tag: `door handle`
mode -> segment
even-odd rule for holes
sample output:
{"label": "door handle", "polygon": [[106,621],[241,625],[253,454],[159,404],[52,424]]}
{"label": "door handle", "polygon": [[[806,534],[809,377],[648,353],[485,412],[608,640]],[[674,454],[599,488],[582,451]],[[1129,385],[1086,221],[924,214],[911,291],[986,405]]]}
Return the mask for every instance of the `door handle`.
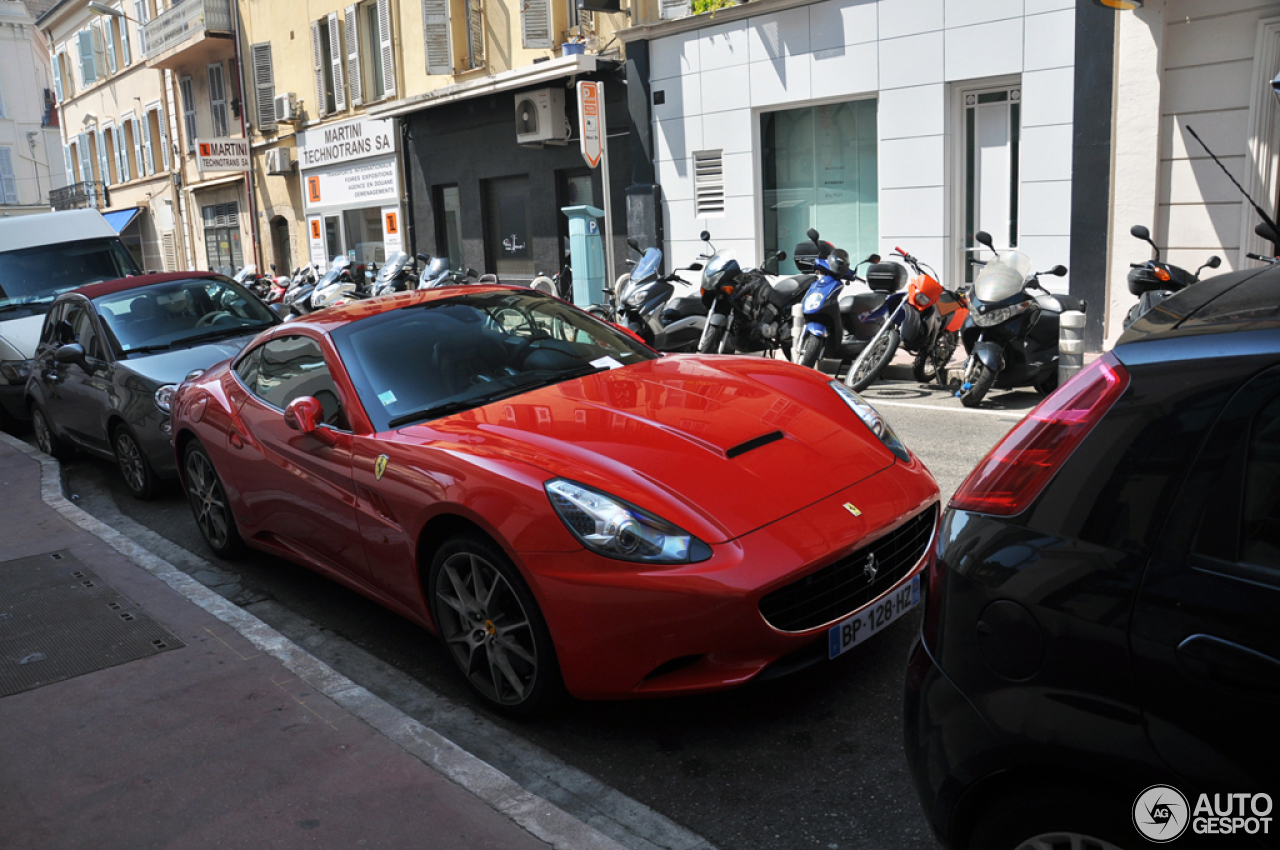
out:
{"label": "door handle", "polygon": [[1176,656],[1180,668],[1189,676],[1233,689],[1258,695],[1274,697],[1280,695],[1280,661],[1271,656],[1230,641],[1210,635],[1196,634],[1185,639],[1177,648]]}

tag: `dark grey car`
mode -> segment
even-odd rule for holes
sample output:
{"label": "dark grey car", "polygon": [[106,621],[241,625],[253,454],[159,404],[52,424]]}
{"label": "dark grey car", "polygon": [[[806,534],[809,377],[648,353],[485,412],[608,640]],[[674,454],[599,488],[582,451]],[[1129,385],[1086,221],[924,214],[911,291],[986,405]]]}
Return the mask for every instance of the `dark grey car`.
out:
{"label": "dark grey car", "polygon": [[171,443],[169,402],[173,389],[185,379],[235,354],[255,335],[280,321],[259,299],[228,278],[213,274],[187,272],[145,275],[86,286],[59,296],[46,316],[26,390],[35,435],[41,449],[54,457],[63,457],[72,446],[116,461],[131,492],[140,499],[153,496],[160,479],[176,477],[176,464]]}

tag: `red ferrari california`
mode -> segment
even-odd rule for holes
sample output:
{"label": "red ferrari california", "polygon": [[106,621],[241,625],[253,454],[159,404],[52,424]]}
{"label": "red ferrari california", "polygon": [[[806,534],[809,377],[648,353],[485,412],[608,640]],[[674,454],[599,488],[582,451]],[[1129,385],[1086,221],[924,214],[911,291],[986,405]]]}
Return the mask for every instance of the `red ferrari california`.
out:
{"label": "red ferrari california", "polygon": [[564,690],[579,698],[600,699],[713,691],[837,656],[876,633],[918,604],[920,569],[937,524],[939,487],[873,408],[841,384],[811,369],[765,358],[658,354],[613,326],[540,292],[496,286],[466,286],[406,293],[319,312],[263,333],[237,357],[180,386],[173,403],[174,438],[185,489],[202,534],[214,552],[229,555],[246,543],[314,568],[437,632],[472,689],[491,706],[515,713],[534,712]]}

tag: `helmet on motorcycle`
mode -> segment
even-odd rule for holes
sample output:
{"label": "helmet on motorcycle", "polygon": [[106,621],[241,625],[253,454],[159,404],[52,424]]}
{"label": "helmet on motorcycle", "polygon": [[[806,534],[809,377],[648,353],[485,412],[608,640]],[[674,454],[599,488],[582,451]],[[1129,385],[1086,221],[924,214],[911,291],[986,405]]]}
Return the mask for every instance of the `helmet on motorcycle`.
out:
{"label": "helmet on motorcycle", "polygon": [[832,276],[838,277],[850,269],[849,255],[846,250],[839,248],[834,248],[826,258],[817,260],[815,264],[828,270]]}
{"label": "helmet on motorcycle", "polygon": [[701,286],[702,292],[712,292],[727,284],[731,284],[741,272],[740,266],[733,251],[725,250],[717,253],[708,261],[703,271]]}

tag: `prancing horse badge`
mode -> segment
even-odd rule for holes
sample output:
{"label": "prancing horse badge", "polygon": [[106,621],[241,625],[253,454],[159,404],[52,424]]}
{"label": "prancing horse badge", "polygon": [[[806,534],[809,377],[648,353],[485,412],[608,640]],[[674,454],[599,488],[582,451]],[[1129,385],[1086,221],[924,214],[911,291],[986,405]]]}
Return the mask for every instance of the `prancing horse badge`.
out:
{"label": "prancing horse badge", "polygon": [[861,512],[856,506],[851,503],[845,503],[843,506],[852,516],[857,517],[861,516]]}
{"label": "prancing horse badge", "polygon": [[377,457],[375,464],[375,476],[378,481],[382,478],[389,460],[388,455],[382,454]]}

